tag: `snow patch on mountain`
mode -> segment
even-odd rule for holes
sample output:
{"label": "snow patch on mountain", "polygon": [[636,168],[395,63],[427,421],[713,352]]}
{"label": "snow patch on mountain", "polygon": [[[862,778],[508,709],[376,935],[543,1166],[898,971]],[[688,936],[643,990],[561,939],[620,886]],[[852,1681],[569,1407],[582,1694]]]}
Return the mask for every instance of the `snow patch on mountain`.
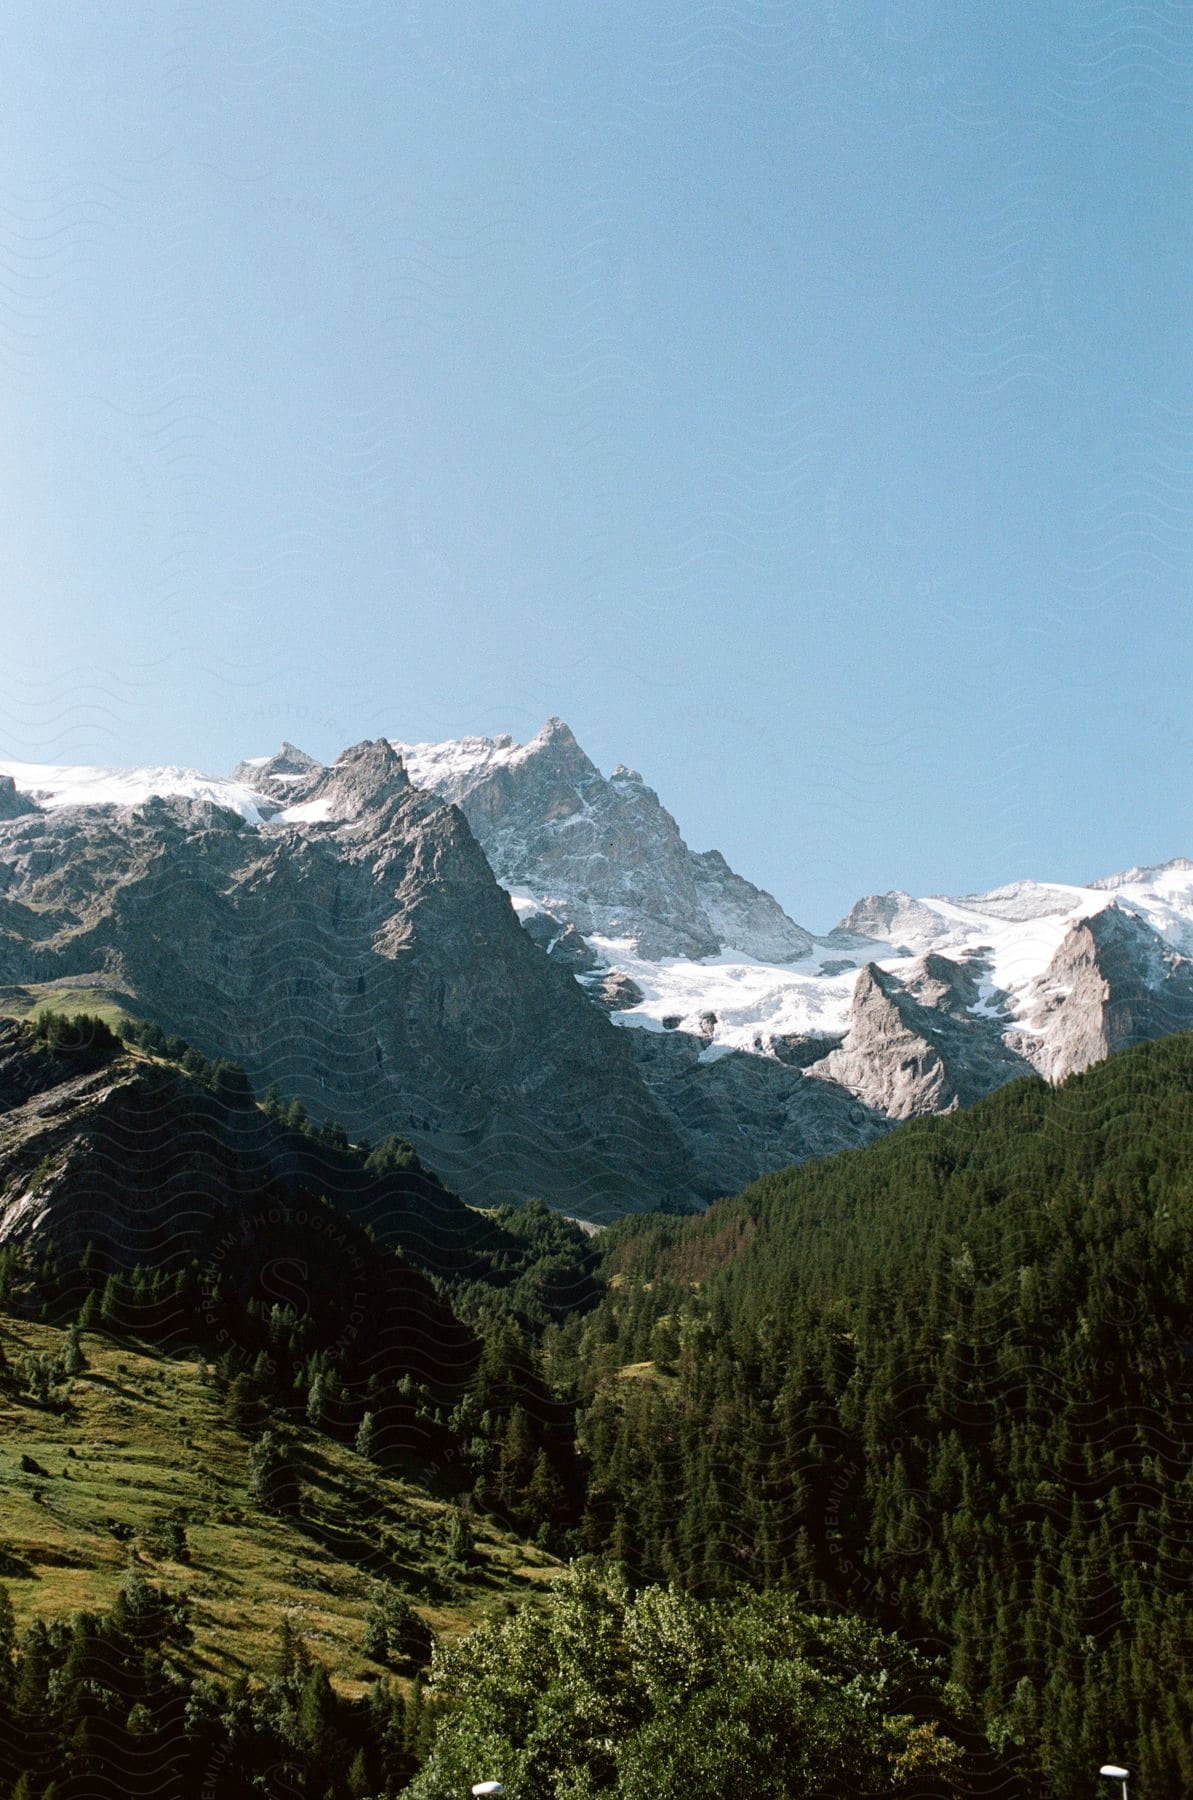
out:
{"label": "snow patch on mountain", "polygon": [[476,736],[442,742],[404,743],[394,740],[394,747],[403,758],[414,786],[431,790],[456,803],[481,779],[498,769],[513,766],[534,755],[541,746],[549,729],[546,725],[527,745],[517,745],[509,733],[494,737]]}
{"label": "snow patch on mountain", "polygon": [[0,772],[12,777],[15,787],[49,811],[73,807],[115,806],[125,808],[140,806],[151,798],[183,798],[210,802],[237,812],[249,825],[260,825],[273,809],[267,797],[237,779],[211,777],[195,770],[171,765],[136,769],[85,765],[55,765],[13,761],[0,763]]}
{"label": "snow patch on mountain", "polygon": [[331,796],[324,796],[319,798],[294,804],[275,814],[272,823],[279,824],[310,824],[332,822],[334,815],[334,802]]}
{"label": "snow patch on mountain", "polygon": [[804,967],[770,964],[730,948],[710,958],[650,960],[639,953],[633,938],[614,939],[593,935],[588,940],[603,966],[581,979],[584,985],[596,988],[611,969],[628,977],[642,993],[641,1001],[612,1015],[618,1025],[660,1031],[677,1029],[708,1037],[709,1047],[758,1053],[771,1050],[776,1040],[802,1036],[831,1037],[845,1031],[858,963],[827,977],[817,956],[809,957]]}

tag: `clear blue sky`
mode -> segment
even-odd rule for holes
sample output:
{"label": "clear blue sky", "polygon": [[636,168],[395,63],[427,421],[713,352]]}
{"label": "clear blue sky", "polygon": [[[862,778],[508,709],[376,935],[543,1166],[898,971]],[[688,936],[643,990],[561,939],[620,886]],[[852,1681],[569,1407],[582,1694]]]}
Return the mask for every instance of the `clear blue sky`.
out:
{"label": "clear blue sky", "polygon": [[289,737],[325,758],[359,737],[531,731],[558,712],[604,769],[625,760],[656,785],[696,849],[715,845],[806,923],[824,927],[867,890],[959,891],[1031,873],[1073,879],[1193,850],[1190,569],[1193,540],[1189,143],[1193,18],[1179,5],[957,7],[932,0],[658,5],[329,0],[319,4],[54,6],[8,6],[0,151],[0,391],[6,421],[0,501],[5,656],[0,666],[0,756],[227,766]]}

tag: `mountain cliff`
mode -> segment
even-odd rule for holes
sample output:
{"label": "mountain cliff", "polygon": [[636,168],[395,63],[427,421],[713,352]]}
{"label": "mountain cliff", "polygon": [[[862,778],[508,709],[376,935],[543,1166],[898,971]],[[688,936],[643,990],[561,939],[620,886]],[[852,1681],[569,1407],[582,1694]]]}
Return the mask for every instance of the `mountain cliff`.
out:
{"label": "mountain cliff", "polygon": [[64,805],[6,822],[0,832],[0,983],[24,985],[82,979],[136,998],[139,1008],[210,1054],[234,1056],[261,1087],[270,1081],[301,1098],[316,1118],[340,1118],[354,1136],[408,1135],[459,1191],[490,1203],[505,1195],[539,1193],[566,1209],[601,1218],[660,1197],[691,1205],[705,1190],[675,1130],[638,1078],[631,1046],[524,932],[460,811],[412,788],[397,753],[381,742],[358,745],[314,776],[310,797],[258,826],[207,799],[151,796],[133,807]]}
{"label": "mountain cliff", "polygon": [[772,897],[733,872],[719,852],[692,853],[673,818],[637,772],[620,764],[607,779],[591,762],[564,721],[552,717],[526,746],[515,745],[510,737],[467,739],[448,745],[397,745],[414,781],[462,807],[501,884],[512,890],[528,889],[547,912],[575,925],[584,936],[634,940],[647,958],[712,956],[728,946],[765,961],[786,961],[806,955],[813,942]]}

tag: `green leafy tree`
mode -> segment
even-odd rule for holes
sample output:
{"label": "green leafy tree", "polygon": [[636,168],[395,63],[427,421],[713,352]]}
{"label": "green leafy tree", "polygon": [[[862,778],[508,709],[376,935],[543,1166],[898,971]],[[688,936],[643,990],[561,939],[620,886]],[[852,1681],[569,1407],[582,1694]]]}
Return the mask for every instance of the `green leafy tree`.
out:
{"label": "green leafy tree", "polygon": [[575,1570],[553,1589],[544,1614],[526,1607],[434,1656],[431,1687],[449,1706],[425,1767],[412,1784],[413,1800],[436,1800],[465,1790],[479,1770],[491,1771],[527,1800],[553,1800],[560,1794],[628,1796],[635,1800],[679,1800],[694,1793],[730,1800],[745,1794],[787,1800],[791,1793],[928,1793],[963,1767],[961,1750],[940,1724],[943,1697],[928,1665],[895,1639],[854,1622],[853,1638],[842,1638],[833,1621],[805,1614],[791,1598],[745,1596],[730,1607],[703,1606],[691,1597],[650,1588],[632,1599],[623,1585]]}

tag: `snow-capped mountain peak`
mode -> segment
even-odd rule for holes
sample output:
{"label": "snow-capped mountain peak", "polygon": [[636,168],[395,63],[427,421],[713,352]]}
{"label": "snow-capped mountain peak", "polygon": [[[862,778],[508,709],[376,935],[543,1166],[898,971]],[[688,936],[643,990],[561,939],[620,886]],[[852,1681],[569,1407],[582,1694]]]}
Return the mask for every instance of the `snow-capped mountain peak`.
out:
{"label": "snow-capped mountain peak", "polygon": [[781,961],[806,955],[812,940],[770,896],[735,874],[716,851],[697,855],[688,848],[673,817],[638,773],[621,763],[607,779],[591,761],[564,720],[552,716],[526,745],[518,745],[507,735],[435,744],[397,745],[414,782],[461,806],[503,886],[534,894],[545,909],[583,934],[630,942],[647,958],[718,956],[731,946],[747,955]]}

